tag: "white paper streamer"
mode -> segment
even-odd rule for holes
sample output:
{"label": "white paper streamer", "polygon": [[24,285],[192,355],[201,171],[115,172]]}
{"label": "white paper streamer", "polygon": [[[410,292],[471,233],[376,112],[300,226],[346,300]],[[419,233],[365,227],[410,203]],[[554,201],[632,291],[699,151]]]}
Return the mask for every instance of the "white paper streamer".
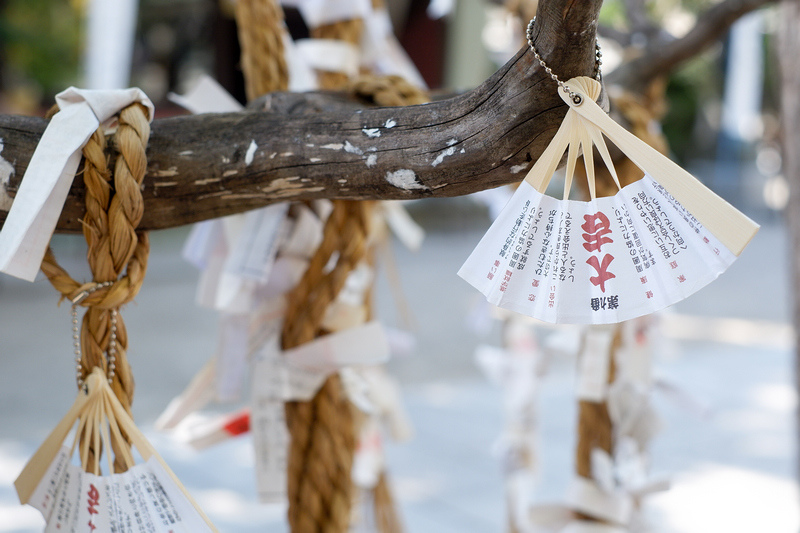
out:
{"label": "white paper streamer", "polygon": [[356,46],[343,41],[331,39],[301,39],[296,42],[296,48],[304,60],[306,64],[315,69],[326,71],[339,72],[351,77],[357,76],[360,62],[359,50]]}
{"label": "white paper streamer", "polygon": [[353,482],[362,489],[372,489],[377,485],[381,473],[385,468],[381,433],[375,417],[368,417],[361,428],[357,448],[355,452],[352,473]]}
{"label": "white paper streamer", "polygon": [[425,237],[425,231],[413,219],[400,202],[386,201],[381,203],[386,221],[389,226],[401,242],[410,250],[415,252],[419,250]]}
{"label": "white paper streamer", "polygon": [[307,26],[313,28],[343,20],[366,18],[371,10],[371,3],[367,0],[283,0],[281,5],[295,7],[300,11]]}
{"label": "white paper streamer", "polygon": [[63,446],[32,495],[29,503],[41,512],[47,523],[45,532],[74,533],[85,531],[123,531],[133,533],[188,533],[213,531],[199,515],[155,457],[146,462],[134,466],[124,473],[99,476],[85,472],[79,467],[70,463],[71,450]]}
{"label": "white paper streamer", "polygon": [[584,348],[580,356],[577,389],[577,397],[582,400],[596,403],[600,403],[605,399],[608,386],[609,368],[611,356],[611,345],[614,333],[613,329],[595,326],[587,329],[584,339]]}
{"label": "white paper streamer", "polygon": [[153,118],[154,106],[142,91],[136,88],[108,91],[83,90],[72,87],[55,96],[60,110],[50,121],[31,159],[13,204],[0,234],[0,271],[28,281],[34,281],[59,217],[81,158],[81,150],[95,130],[102,124],[106,125],[118,112],[132,103],[139,102],[148,109],[149,121]]}
{"label": "white paper streamer", "polygon": [[291,92],[302,92],[314,90],[318,88],[317,76],[313,70],[306,61],[304,56],[297,48],[289,33],[285,32],[283,36],[284,48],[284,52],[289,73],[289,85],[288,90]]}
{"label": "white paper streamer", "polygon": [[621,490],[610,492],[603,491],[595,482],[576,475],[572,481],[567,492],[566,501],[570,507],[591,516],[606,520],[616,524],[625,525],[629,523],[633,513],[633,502],[630,496]]}
{"label": "white paper streamer", "polygon": [[194,114],[211,113],[240,112],[244,107],[234,98],[215,80],[207,75],[201,75],[191,89],[184,95],[173,93],[168,94],[169,100]]}
{"label": "white paper streamer", "polygon": [[280,501],[285,497],[288,436],[283,411],[283,402],[295,400],[307,401],[311,399],[329,375],[344,367],[352,365],[375,365],[388,361],[389,351],[388,342],[379,323],[371,322],[364,325],[322,337],[281,354],[277,348],[277,339],[265,346],[254,365],[253,374],[253,395],[251,419],[251,429],[253,433],[256,459],[256,473],[259,496],[262,502]]}
{"label": "white paper streamer", "polygon": [[388,75],[398,75],[414,86],[425,89],[427,85],[414,64],[396,38],[393,30],[389,12],[382,8],[371,11],[365,22],[365,31],[362,37],[361,48],[361,65],[377,74]]}

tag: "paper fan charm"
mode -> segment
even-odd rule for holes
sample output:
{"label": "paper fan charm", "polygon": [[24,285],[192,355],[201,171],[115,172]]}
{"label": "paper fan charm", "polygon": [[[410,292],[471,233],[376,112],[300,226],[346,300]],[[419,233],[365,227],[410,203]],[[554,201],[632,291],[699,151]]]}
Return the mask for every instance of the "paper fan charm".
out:
{"label": "paper fan charm", "polygon": [[[460,276],[482,292],[492,304],[552,323],[614,323],[651,313],[684,299],[715,279],[733,262],[757,231],[759,226],[700,183],[697,179],[613,121],[595,102],[602,88],[599,82],[584,76],[560,84],[559,94],[570,107],[556,135],[459,272]],[[593,146],[597,149],[619,188],[620,184],[603,137],[610,139],[626,156],[645,172],[644,178],[623,188],[613,197],[595,198],[594,187]],[[567,200],[576,162],[582,150],[592,197],[589,202]],[[565,193],[563,201],[543,194],[565,151],[567,155]]]}
{"label": "paper fan charm", "polygon": [[[41,512],[47,523],[45,531],[95,531],[99,532],[200,533],[217,531],[155,450],[140,432],[112,391],[102,370],[96,367],[86,380],[71,409],[33,456],[15,482],[20,501],[32,505]],[[115,473],[109,457],[108,473],[101,475],[99,459],[92,455],[104,449],[108,458],[111,448],[119,450],[128,469],[123,473]],[[128,436],[145,462],[136,465],[130,450],[116,444],[123,440],[123,434]],[[70,461],[77,445],[82,465],[93,464],[88,473]],[[72,447],[62,445],[77,420],[78,427]]]}

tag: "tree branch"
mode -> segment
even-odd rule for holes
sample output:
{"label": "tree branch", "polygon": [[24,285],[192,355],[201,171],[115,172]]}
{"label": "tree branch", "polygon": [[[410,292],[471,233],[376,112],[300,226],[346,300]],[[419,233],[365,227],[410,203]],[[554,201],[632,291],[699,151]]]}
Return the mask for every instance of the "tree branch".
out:
{"label": "tree branch", "polygon": [[[144,183],[145,215],[139,227],[150,230],[172,227],[245,211],[283,200],[308,200],[317,198],[400,199],[462,195],[520,180],[553,136],[566,111],[551,79],[543,72],[530,51],[524,49],[478,88],[462,96],[421,106],[356,109],[330,95],[269,95],[264,99],[269,110],[179,117],[154,121],[148,149],[148,170]],[[541,2],[535,37],[538,50],[557,74],[565,80],[578,75],[591,75],[594,67],[594,44],[600,0],[551,0]],[[2,158],[11,163],[15,172],[4,182],[0,178],[0,221],[4,221],[33,151],[47,123],[41,118],[0,116],[0,136],[3,140]],[[77,232],[84,212],[82,180],[75,180],[58,224],[58,232]]]}
{"label": "tree branch", "polygon": [[653,26],[647,15],[644,0],[624,0],[624,5],[627,19],[632,33],[639,32],[647,32],[651,30]]}
{"label": "tree branch", "polygon": [[699,54],[718,40],[738,18],[775,0],[725,0],[703,13],[698,19],[694,27],[682,38],[669,42],[658,41],[649,43],[646,51],[643,55],[620,66],[606,77],[607,83],[623,87],[633,92],[642,92],[656,78],[667,74],[685,61]]}

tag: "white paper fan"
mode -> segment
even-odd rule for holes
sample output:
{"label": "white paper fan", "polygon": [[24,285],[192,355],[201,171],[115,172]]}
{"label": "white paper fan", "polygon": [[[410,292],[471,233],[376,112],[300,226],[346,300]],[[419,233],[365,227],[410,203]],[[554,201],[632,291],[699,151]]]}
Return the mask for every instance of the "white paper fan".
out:
{"label": "white paper fan", "polygon": [[[598,81],[581,76],[566,83],[579,98],[577,104],[566,91],[559,89],[559,95],[571,107],[554,138],[461,269],[459,275],[483,293],[492,304],[549,322],[611,324],[650,313],[682,300],[718,277],[738,256],[760,227],[711,191],[690,174],[617,124],[595,102],[602,90]],[[596,147],[619,187],[619,183],[603,134],[645,172],[644,178],[623,188],[613,197],[595,198],[592,147]],[[587,202],[567,200],[576,161],[582,150],[589,180],[591,200]],[[565,151],[567,155],[565,194],[562,201],[543,194]]]}
{"label": "white paper fan", "polygon": [[[102,370],[96,368],[88,377],[73,406],[29,461],[14,483],[21,502],[30,504],[41,512],[47,523],[45,531],[114,531],[164,533],[200,533],[217,531],[180,482],[135,425],[112,391]],[[90,445],[96,453],[103,448],[108,456],[114,439],[121,440],[124,431],[146,462],[135,465],[131,451],[122,446],[117,449],[128,469],[123,473],[101,475],[98,462],[94,462],[94,472],[86,472],[71,461],[80,434],[85,436],[78,449],[83,464],[87,464]],[[78,428],[72,448],[62,445],[77,420]],[[109,457],[108,472],[114,471]]]}

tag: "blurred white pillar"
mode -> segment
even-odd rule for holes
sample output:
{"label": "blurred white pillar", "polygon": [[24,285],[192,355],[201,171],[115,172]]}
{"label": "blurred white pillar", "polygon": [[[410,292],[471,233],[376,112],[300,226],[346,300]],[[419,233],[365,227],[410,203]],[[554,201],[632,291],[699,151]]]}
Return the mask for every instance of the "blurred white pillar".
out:
{"label": "blurred white pillar", "polygon": [[731,28],[729,51],[727,63],[721,124],[722,129],[730,138],[750,142],[755,140],[762,135],[761,105],[762,101],[764,64],[763,57],[763,13],[757,10],[739,19]]}
{"label": "blurred white pillar", "polygon": [[138,0],[88,0],[88,17],[85,59],[85,87],[92,89],[113,89],[126,88],[129,84],[138,7]]}
{"label": "blurred white pillar", "polygon": [[468,90],[477,86],[496,70],[483,44],[481,37],[486,21],[485,0],[459,0],[455,5],[455,11],[451,14],[448,22],[445,76],[445,85],[451,89],[460,90]]}

